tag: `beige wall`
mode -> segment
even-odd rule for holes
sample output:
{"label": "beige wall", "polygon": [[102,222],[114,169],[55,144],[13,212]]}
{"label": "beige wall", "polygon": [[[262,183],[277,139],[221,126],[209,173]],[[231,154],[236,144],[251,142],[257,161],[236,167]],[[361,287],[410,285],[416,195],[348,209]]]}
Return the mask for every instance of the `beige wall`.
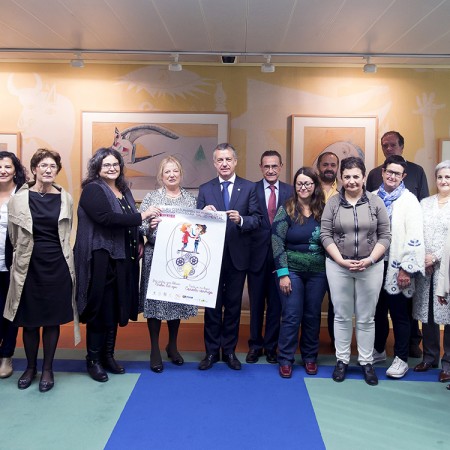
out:
{"label": "beige wall", "polygon": [[[397,129],[406,137],[405,154],[407,158],[423,165],[430,178],[437,160],[438,139],[450,136],[450,114],[447,106],[450,102],[450,70],[379,69],[378,74],[364,74],[361,69],[347,68],[300,68],[278,67],[274,74],[262,74],[258,67],[214,67],[184,66],[183,72],[168,72],[166,66],[110,65],[87,65],[82,69],[76,69],[64,64],[4,64],[0,65],[0,132],[21,131],[23,140],[23,160],[27,164],[32,153],[39,146],[47,146],[62,152],[65,169],[59,181],[78,197],[81,177],[80,158],[81,133],[80,118],[82,111],[113,111],[228,112],[230,119],[229,141],[237,147],[240,156],[238,170],[239,174],[253,180],[259,179],[259,155],[267,148],[276,148],[284,155],[286,163],[283,178],[290,182],[290,114],[338,116],[376,115],[379,121],[379,135],[390,129]],[[378,160],[383,158],[378,144]]]}

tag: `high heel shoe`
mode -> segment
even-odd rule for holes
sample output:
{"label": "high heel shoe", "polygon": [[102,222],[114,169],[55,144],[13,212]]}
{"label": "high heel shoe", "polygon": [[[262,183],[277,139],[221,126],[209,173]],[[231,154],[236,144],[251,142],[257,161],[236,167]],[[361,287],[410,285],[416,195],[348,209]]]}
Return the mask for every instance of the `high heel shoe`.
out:
{"label": "high heel shoe", "polygon": [[162,372],[164,368],[161,357],[161,356],[158,350],[157,354],[151,353],[150,360],[150,368],[153,372],[157,373],[161,373]]}
{"label": "high heel shoe", "polygon": [[23,390],[28,388],[31,384],[34,378],[36,377],[37,373],[37,369],[35,368],[27,368],[23,374],[21,376],[18,381],[18,389],[19,389]]}
{"label": "high heel shoe", "polygon": [[173,354],[169,351],[169,347],[167,346],[166,348],[167,356],[172,362],[174,364],[180,366],[184,364],[184,360],[180,353],[176,350]]}
{"label": "high heel shoe", "polygon": [[[53,371],[51,370],[43,370],[39,384],[39,391],[42,392],[47,392],[53,388],[54,386],[54,378]],[[44,379],[44,373],[46,373],[49,375],[49,379]]]}

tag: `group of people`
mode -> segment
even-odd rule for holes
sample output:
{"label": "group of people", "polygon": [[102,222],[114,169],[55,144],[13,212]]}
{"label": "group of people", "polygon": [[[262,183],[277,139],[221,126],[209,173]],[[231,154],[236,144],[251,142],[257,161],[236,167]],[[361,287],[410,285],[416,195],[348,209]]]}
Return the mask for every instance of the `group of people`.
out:
{"label": "group of people", "polygon": [[[117,329],[142,313],[147,320],[151,346],[150,369],[158,374],[164,370],[159,341],[162,320],[167,321],[169,340],[165,350],[170,361],[177,366],[185,362],[176,345],[180,321],[198,314],[196,306],[147,298],[147,289],[159,222],[165,205],[227,212],[227,221],[216,308],[205,308],[204,325],[205,355],[198,368],[205,371],[222,359],[233,371],[242,369],[235,352],[238,341],[243,290],[247,278],[250,303],[250,337],[246,363],[256,363],[263,354],[269,363],[278,364],[280,377],[291,378],[298,345],[307,375],[317,374],[322,302],[327,291],[329,296],[329,332],[337,352],[333,380],[343,382],[350,360],[354,314],[358,357],[365,381],[371,386],[379,383],[372,364],[386,359],[385,344],[389,332],[388,311],[394,328],[394,360],[386,375],[399,379],[407,372],[412,339],[420,336],[416,320],[423,322],[423,361],[414,369],[422,372],[438,365],[440,353],[439,324],[445,324],[444,351],[439,381],[450,381],[450,308],[448,304],[450,245],[447,230],[450,217],[450,160],[436,166],[437,195],[429,197],[422,168],[402,159],[403,139],[398,132],[387,132],[380,141],[387,160],[367,176],[363,161],[353,156],[340,160],[331,151],[320,154],[316,168],[302,167],[295,174],[292,186],[278,180],[283,166],[281,155],[272,149],[262,153],[260,164],[263,179],[255,184],[236,175],[237,153],[230,143],[219,144],[213,151],[213,161],[218,177],[200,186],[197,199],[182,187],[183,169],[177,158],[169,156],[162,160],[156,176],[161,188],[147,193],[138,211],[125,178],[123,156],[112,148],[100,148],[90,159],[78,207],[78,223],[73,253],[70,244],[73,199],[55,180],[62,167],[59,153],[41,148],[32,156],[30,166],[33,180],[26,181],[26,171],[14,154],[0,151],[0,307],[4,312],[0,328],[0,378],[10,377],[18,327],[22,327],[27,366],[18,381],[18,389],[27,389],[37,375],[37,357],[42,327],[43,359],[39,389],[43,393],[54,387],[53,362],[61,325],[73,321],[76,343],[80,342],[79,323],[86,323],[87,373],[98,382],[108,381],[108,373],[121,374],[126,370],[114,358]],[[340,172],[341,188],[336,179]]]}

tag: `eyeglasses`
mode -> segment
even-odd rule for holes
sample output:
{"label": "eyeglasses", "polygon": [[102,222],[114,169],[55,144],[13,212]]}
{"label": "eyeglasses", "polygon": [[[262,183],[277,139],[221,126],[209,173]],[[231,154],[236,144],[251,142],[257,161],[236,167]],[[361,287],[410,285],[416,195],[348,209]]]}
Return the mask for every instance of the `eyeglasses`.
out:
{"label": "eyeglasses", "polygon": [[298,189],[306,188],[304,189],[310,189],[314,184],[314,182],[307,182],[301,183],[303,182],[299,182],[295,184]]}
{"label": "eyeglasses", "polygon": [[280,169],[280,166],[278,165],[264,165],[263,168],[263,170],[267,172],[267,171],[272,170],[272,171],[276,171]]}
{"label": "eyeglasses", "polygon": [[102,164],[102,168],[103,168],[107,170],[111,169],[112,168],[116,169],[120,167],[120,164],[118,163],[104,163],[106,164]]}
{"label": "eyeglasses", "polygon": [[404,173],[397,172],[390,170],[385,170],[385,172],[388,176],[397,178],[401,178],[404,174]]}
{"label": "eyeglasses", "polygon": [[52,171],[56,171],[58,168],[56,164],[51,164],[41,163],[40,165],[39,163],[37,167],[44,171],[46,171],[49,167]]}

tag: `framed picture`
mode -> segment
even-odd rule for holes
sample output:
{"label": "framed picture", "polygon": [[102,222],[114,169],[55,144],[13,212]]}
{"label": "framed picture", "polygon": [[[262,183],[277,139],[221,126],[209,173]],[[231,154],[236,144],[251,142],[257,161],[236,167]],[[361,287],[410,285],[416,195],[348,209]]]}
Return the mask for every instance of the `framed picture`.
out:
{"label": "framed picture", "polygon": [[340,160],[349,156],[361,157],[365,162],[367,173],[376,166],[377,130],[378,121],[376,117],[329,117],[292,115],[291,166],[292,177],[299,168],[303,166],[316,167],[317,158],[322,152],[330,151],[336,154]]}
{"label": "framed picture", "polygon": [[218,113],[163,113],[141,112],[132,113],[110,112],[82,112],[82,177],[86,174],[88,160],[99,147],[113,147],[121,153],[124,159],[126,170],[125,174],[136,201],[141,201],[148,192],[159,187],[156,177],[158,168],[162,159],[170,155],[177,157],[181,162],[184,174],[182,184],[184,188],[195,190],[203,183],[217,176],[213,163],[212,153],[217,144],[228,140],[228,114]]}
{"label": "framed picture", "polygon": [[0,132],[0,151],[7,151],[15,154],[19,159],[21,155],[21,138],[20,133],[6,133]]}
{"label": "framed picture", "polygon": [[438,159],[438,163],[439,163],[445,160],[450,160],[450,137],[448,138],[439,139]]}

